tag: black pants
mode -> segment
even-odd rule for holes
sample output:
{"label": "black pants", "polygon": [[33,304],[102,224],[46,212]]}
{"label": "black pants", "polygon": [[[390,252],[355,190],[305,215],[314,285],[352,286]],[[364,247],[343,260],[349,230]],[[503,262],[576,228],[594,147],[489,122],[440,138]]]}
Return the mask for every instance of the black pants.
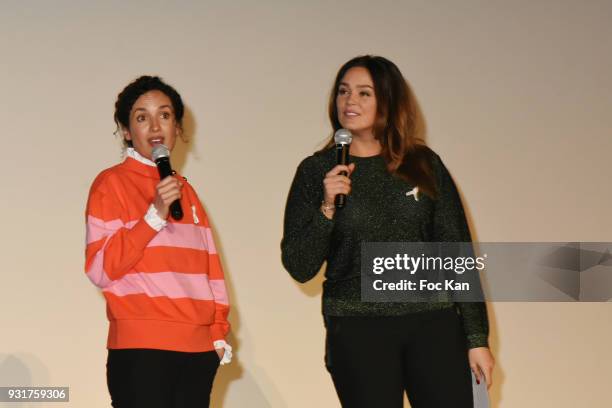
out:
{"label": "black pants", "polygon": [[326,355],[326,365],[331,375],[342,406],[346,408],[402,408],[404,390],[413,408],[473,408],[473,401],[470,370],[468,361],[465,334],[457,313],[452,309],[424,312],[398,317],[326,317],[327,334]]}
{"label": "black pants", "polygon": [[108,351],[107,370],[107,382],[112,401],[112,407],[119,408],[203,408],[209,407],[211,390],[214,378],[219,365],[219,357],[215,351],[194,353],[146,349],[116,349]]}

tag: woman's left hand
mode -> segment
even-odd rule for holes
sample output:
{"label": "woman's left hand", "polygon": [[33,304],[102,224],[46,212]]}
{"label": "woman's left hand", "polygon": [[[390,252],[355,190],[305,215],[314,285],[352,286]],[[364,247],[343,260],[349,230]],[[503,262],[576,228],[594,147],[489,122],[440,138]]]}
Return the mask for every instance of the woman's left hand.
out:
{"label": "woman's left hand", "polygon": [[225,349],[223,348],[219,348],[221,349],[215,349],[215,350],[217,353],[219,357],[219,360],[222,360],[225,352]]}
{"label": "woman's left hand", "polygon": [[495,363],[495,361],[488,347],[478,347],[469,349],[468,356],[470,367],[474,373],[479,384],[482,380],[483,374],[489,389],[492,383],[492,373]]}

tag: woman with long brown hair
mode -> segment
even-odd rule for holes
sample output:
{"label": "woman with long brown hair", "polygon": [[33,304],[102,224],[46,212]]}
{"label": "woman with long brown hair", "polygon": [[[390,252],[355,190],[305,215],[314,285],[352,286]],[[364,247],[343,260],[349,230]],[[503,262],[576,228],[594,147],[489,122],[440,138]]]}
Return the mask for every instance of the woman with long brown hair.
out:
{"label": "woman with long brown hair", "polygon": [[[327,262],[323,292],[323,313],[327,331],[325,362],[343,407],[401,407],[405,391],[413,407],[473,407],[470,367],[479,381],[484,379],[489,386],[494,362],[488,347],[488,318],[484,303],[426,302],[361,302],[360,269],[360,245],[364,242],[470,242],[471,238],[465,215],[455,184],[439,156],[427,147],[419,135],[421,126],[414,96],[397,66],[387,59],[376,56],[361,56],[348,61],[339,69],[329,99],[329,116],[334,131],[343,128],[352,132],[349,165],[337,165],[333,137],[325,148],[302,161],[298,168],[288,196],[281,247],[284,266],[297,281],[306,282],[317,274],[323,263]],[[347,194],[346,206],[337,210],[333,202],[337,194]]]}

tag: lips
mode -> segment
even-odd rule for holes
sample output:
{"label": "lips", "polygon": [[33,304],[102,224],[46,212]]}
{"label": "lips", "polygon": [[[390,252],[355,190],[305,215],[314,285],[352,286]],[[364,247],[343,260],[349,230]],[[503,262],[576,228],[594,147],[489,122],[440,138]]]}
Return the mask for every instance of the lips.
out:
{"label": "lips", "polygon": [[344,111],[344,116],[349,117],[354,117],[359,116],[359,114],[353,111]]}
{"label": "lips", "polygon": [[162,137],[152,137],[154,138],[149,138],[148,141],[151,146],[154,146],[158,144],[163,144],[164,140],[164,138]]}

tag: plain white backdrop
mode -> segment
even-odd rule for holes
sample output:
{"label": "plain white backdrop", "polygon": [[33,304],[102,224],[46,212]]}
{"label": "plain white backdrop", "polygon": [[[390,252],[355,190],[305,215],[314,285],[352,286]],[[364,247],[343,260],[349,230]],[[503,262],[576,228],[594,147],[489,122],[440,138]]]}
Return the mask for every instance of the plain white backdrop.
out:
{"label": "plain white backdrop", "polygon": [[[113,110],[117,93],[140,74],[158,74],[179,90],[188,108],[186,120],[189,144],[180,144],[172,159],[197,190],[212,220],[222,254],[233,306],[231,315],[236,361],[220,370],[214,390],[214,407],[338,407],[333,385],[323,366],[324,333],[320,311],[320,276],[306,285],[295,284],[281,266],[279,246],[286,195],[298,161],[315,151],[331,133],[325,113],[329,88],[341,63],[365,52],[385,56],[397,64],[413,87],[427,121],[429,145],[441,155],[462,191],[474,235],[479,241],[610,241],[612,90],[612,4],[608,1],[381,1],[147,2],[3,1],[0,15],[1,164],[2,279],[0,285],[0,385],[71,386],[71,407],[109,407],[105,381],[105,346],[107,326],[103,298],[84,274],[84,211],[89,185],[99,171],[121,160],[121,143],[114,135]],[[497,304],[490,305],[493,350],[498,361],[491,398],[498,407],[608,407],[609,368],[612,362],[612,307],[608,304]]]}

